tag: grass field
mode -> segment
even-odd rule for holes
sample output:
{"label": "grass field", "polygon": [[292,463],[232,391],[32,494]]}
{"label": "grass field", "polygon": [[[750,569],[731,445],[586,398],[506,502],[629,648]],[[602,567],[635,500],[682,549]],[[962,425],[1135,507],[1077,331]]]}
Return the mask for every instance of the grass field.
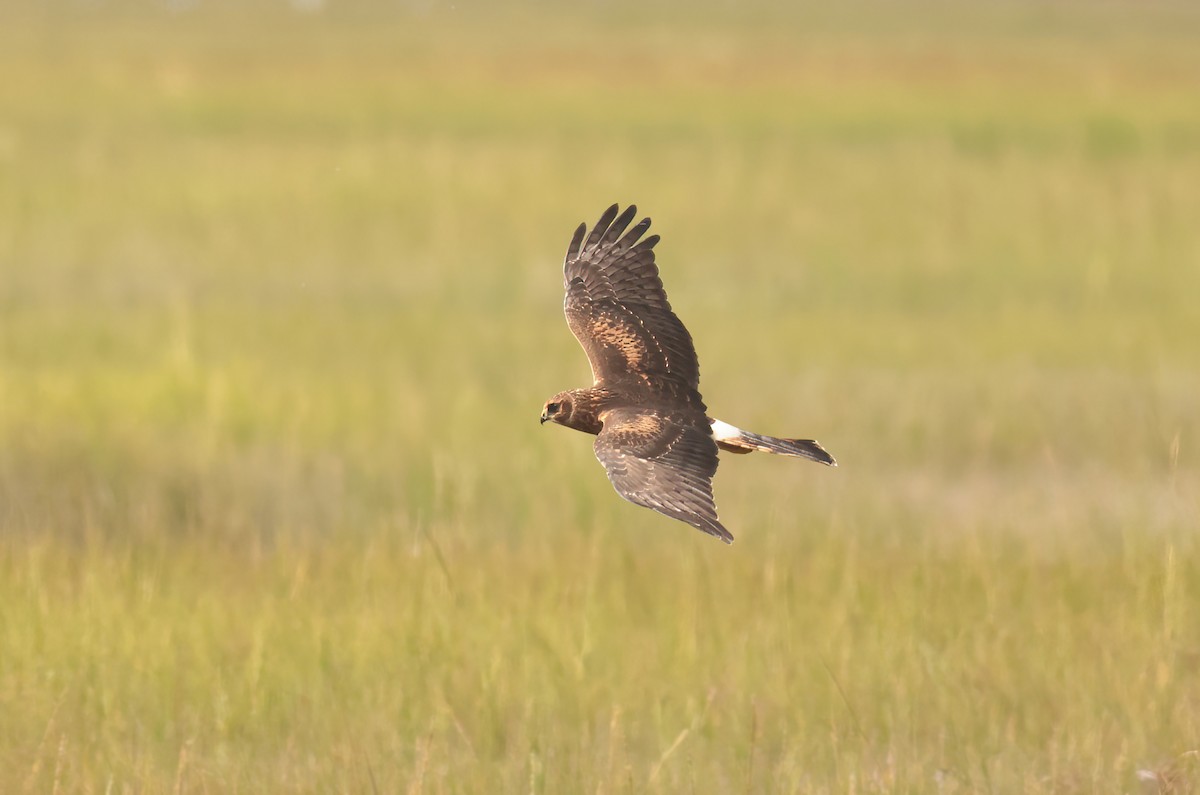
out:
{"label": "grass field", "polygon": [[[279,4],[43,5],[0,12],[0,468],[0,792],[792,793],[1168,793],[1200,789],[1200,9],[1182,3],[869,5],[784,11],[762,4],[535,4],[508,9],[331,2],[303,12]],[[724,461],[715,487],[732,548],[615,497],[584,436],[536,422],[547,396],[587,382],[588,366],[561,318],[560,260],[574,225],[631,200],[654,218],[665,283],[700,352],[704,395],[715,416],[762,432],[817,437],[840,459],[838,469],[756,455]]]}

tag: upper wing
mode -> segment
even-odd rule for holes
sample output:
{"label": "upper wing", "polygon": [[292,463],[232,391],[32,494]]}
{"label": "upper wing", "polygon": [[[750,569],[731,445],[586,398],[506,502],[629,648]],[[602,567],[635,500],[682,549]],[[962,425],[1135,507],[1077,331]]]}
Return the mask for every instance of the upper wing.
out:
{"label": "upper wing", "polygon": [[602,414],[603,427],[594,444],[594,449],[616,491],[627,500],[687,523],[732,544],[733,536],[719,521],[712,491],[712,478],[718,466],[718,448],[705,419],[696,424],[649,410],[624,408],[611,410]]}
{"label": "upper wing", "polygon": [[700,370],[690,334],[672,311],[660,279],[653,248],[659,239],[656,234],[640,240],[651,224],[647,217],[626,231],[637,212],[632,204],[617,218],[618,206],[614,204],[603,214],[589,235],[583,223],[576,231],[567,252],[564,267],[565,302],[564,309],[569,326],[587,353],[596,383],[631,378],[650,384],[668,382],[697,391]]}

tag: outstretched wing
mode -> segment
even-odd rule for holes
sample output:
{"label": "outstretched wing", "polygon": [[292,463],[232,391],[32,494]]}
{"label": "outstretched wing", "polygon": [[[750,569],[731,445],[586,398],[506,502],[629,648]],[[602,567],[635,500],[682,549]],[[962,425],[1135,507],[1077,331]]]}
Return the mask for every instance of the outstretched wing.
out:
{"label": "outstretched wing", "polygon": [[637,212],[632,204],[618,217],[618,206],[614,204],[604,213],[588,235],[584,223],[576,231],[567,252],[564,267],[565,300],[564,309],[568,324],[589,358],[595,382],[639,381],[653,388],[665,384],[697,391],[699,378],[698,362],[691,336],[671,309],[660,279],[653,248],[659,239],[656,234],[641,240],[650,225],[649,217],[628,228]]}
{"label": "outstretched wing", "polygon": [[719,521],[712,491],[712,479],[718,464],[718,447],[701,414],[700,422],[688,422],[686,417],[675,417],[648,409],[621,408],[602,413],[603,428],[594,443],[594,449],[616,491],[625,499],[691,525],[732,544],[733,536]]}

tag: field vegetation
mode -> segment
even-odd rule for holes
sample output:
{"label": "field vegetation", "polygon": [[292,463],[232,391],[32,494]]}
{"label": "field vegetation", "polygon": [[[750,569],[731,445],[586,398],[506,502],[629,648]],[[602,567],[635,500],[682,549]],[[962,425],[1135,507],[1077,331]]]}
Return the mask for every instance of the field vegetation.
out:
{"label": "field vegetation", "polygon": [[[864,3],[783,10],[771,4],[535,3],[514,7],[328,1],[321,3],[49,3],[0,11],[0,551],[0,792],[792,793],[1168,793],[1200,788],[1200,12],[1187,3]],[[536,423],[545,398],[588,381],[587,363],[561,318],[561,257],[574,226],[618,200],[653,216],[666,288],[700,349],[704,395],[715,417],[770,434],[816,436],[840,459],[838,469],[756,455],[724,460],[715,488],[732,547],[616,498],[583,435]]]}

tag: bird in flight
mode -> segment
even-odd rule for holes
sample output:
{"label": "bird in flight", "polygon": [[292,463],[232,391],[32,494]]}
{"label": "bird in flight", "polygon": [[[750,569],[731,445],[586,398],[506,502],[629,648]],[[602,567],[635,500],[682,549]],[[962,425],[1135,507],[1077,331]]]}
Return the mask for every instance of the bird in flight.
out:
{"label": "bird in flight", "polygon": [[628,501],[655,510],[732,544],[733,535],[719,522],[711,484],[718,465],[718,450],[741,454],[759,451],[804,458],[835,467],[835,459],[814,440],[777,438],[749,432],[710,417],[698,389],[699,366],[691,336],[670,307],[653,253],[660,236],[643,237],[651,223],[648,217],[629,227],[638,212],[633,204],[620,213],[615,203],[604,212],[589,234],[585,223],[576,228],[564,262],[565,314],[569,327],[588,356],[594,381],[593,386],[560,392],[544,404],[540,422],[550,421],[597,436],[593,449],[617,492]]}

